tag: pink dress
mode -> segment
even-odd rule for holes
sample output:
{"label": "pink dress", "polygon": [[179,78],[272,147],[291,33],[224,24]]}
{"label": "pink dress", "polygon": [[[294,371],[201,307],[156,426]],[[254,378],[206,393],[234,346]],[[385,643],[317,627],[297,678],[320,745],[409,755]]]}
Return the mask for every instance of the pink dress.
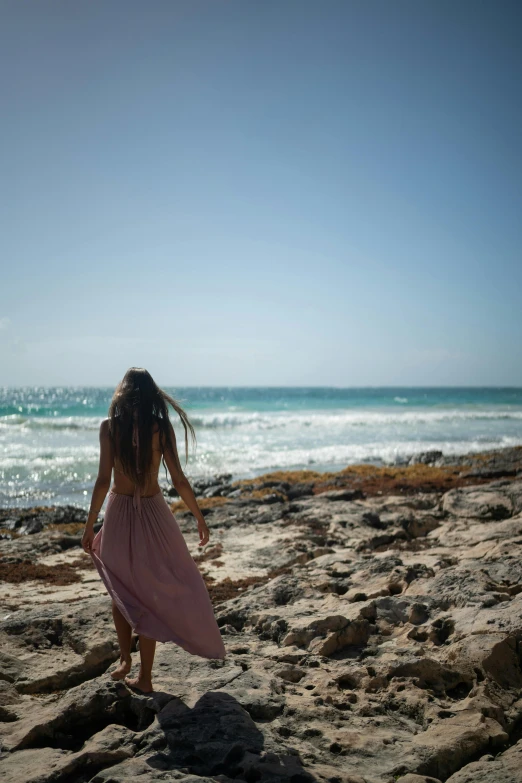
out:
{"label": "pink dress", "polygon": [[94,537],[91,556],[110,596],[135,632],[160,642],[173,642],[192,654],[211,659],[225,659],[226,652],[207,588],[200,572],[189,551],[176,519],[161,491],[152,496],[141,497],[137,485],[133,496],[109,491],[103,526]]}

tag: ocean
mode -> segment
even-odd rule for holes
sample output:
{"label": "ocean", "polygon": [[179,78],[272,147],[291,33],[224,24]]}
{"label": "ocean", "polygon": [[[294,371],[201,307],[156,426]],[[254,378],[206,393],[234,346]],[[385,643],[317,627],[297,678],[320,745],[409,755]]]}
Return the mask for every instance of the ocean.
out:
{"label": "ocean", "polygon": [[[189,436],[189,461],[185,466],[184,431],[177,413],[169,408],[177,439],[181,462],[188,479],[229,472],[234,480],[277,470],[310,469],[322,472],[341,469],[351,463],[395,464],[420,452],[433,449],[452,455],[522,444],[522,388],[356,388],[318,387],[165,387],[184,407],[197,433],[197,446],[194,453]],[[98,431],[101,420],[106,417],[114,387],[0,387],[0,508],[72,504],[88,508],[97,471],[99,454]],[[162,462],[159,485],[169,485]]]}

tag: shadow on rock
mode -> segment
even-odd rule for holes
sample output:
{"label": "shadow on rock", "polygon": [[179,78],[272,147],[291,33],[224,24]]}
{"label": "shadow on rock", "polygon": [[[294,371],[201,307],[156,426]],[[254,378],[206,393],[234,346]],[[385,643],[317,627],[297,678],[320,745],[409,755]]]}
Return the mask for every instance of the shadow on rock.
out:
{"label": "shadow on rock", "polygon": [[[249,714],[232,695],[222,692],[206,692],[191,709],[179,698],[164,692],[157,692],[150,700],[160,706],[156,721],[141,735],[138,752],[142,756],[145,749],[153,749],[158,751],[146,759],[146,764],[156,770],[178,770],[200,776],[208,775],[245,780],[250,782],[266,780],[290,781],[294,783],[311,783],[317,779],[303,768],[298,753],[288,747],[287,753],[271,752],[265,745],[265,738]],[[113,768],[105,774],[101,773],[93,779],[93,783],[124,779],[116,776],[117,770]],[[122,774],[126,765],[121,765]]]}

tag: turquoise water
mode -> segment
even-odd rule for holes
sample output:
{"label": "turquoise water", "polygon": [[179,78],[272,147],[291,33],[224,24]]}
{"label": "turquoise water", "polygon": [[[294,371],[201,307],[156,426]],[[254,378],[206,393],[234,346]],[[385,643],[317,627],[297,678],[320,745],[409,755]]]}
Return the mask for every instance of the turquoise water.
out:
{"label": "turquoise water", "polygon": [[[188,478],[227,472],[237,479],[280,469],[337,470],[355,462],[393,463],[427,449],[440,449],[445,454],[458,454],[522,444],[522,388],[443,388],[229,387],[165,387],[184,407],[195,428],[198,442],[194,453],[189,437],[190,459],[185,466],[183,428],[177,414],[171,410],[181,461]],[[98,428],[107,411],[114,388],[76,387],[0,387],[0,507],[72,503],[88,508],[98,465]],[[168,485],[162,465],[160,484]]]}

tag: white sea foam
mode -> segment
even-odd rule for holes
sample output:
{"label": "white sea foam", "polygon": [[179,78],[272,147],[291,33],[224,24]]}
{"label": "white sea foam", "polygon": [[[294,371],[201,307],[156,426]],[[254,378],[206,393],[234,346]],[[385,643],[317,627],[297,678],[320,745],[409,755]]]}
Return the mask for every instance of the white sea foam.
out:
{"label": "white sea foam", "polygon": [[[386,405],[344,408],[248,410],[230,404],[226,409],[187,411],[197,433],[197,451],[193,451],[189,440],[189,463],[185,464],[184,431],[177,414],[171,412],[183,467],[189,477],[229,472],[238,477],[282,469],[333,470],[354,463],[368,461],[392,464],[422,451],[439,450],[446,455],[457,455],[522,444],[522,408],[516,405],[498,404],[411,406],[406,396],[399,395],[394,399],[390,396]],[[63,503],[75,498],[84,503],[83,493],[87,490],[90,495],[98,467],[99,452],[98,431],[103,415],[33,416],[18,412],[0,417],[0,504],[49,497]],[[166,480],[161,468],[161,481]]]}
{"label": "white sea foam", "polygon": [[102,419],[101,417],[65,416],[47,417],[29,417],[18,414],[12,414],[6,416],[0,417],[0,430],[3,429],[17,427],[22,429],[39,430],[44,429],[55,430],[66,430],[70,429],[89,430],[98,430]]}
{"label": "white sea foam", "polygon": [[207,428],[231,428],[236,427],[266,429],[297,426],[312,427],[344,426],[348,427],[369,426],[387,424],[414,424],[457,421],[502,420],[511,420],[522,421],[522,410],[464,410],[460,409],[436,410],[430,409],[377,411],[364,409],[360,411],[318,412],[310,411],[299,413],[274,412],[270,413],[219,413],[198,415],[191,417],[193,424]]}
{"label": "white sea foam", "polygon": [[[522,421],[522,411],[506,409],[427,409],[420,408],[407,410],[402,409],[378,410],[363,409],[359,410],[285,412],[281,411],[269,412],[220,412],[188,415],[194,426],[207,429],[225,429],[238,428],[262,430],[285,427],[322,428],[335,427],[360,427],[380,425],[414,425],[439,423],[489,420],[510,421]],[[0,429],[13,428],[36,430],[98,430],[102,419],[98,417],[69,416],[65,417],[26,417],[16,414],[0,417]],[[178,417],[172,412],[171,417],[175,426],[181,426]]]}

